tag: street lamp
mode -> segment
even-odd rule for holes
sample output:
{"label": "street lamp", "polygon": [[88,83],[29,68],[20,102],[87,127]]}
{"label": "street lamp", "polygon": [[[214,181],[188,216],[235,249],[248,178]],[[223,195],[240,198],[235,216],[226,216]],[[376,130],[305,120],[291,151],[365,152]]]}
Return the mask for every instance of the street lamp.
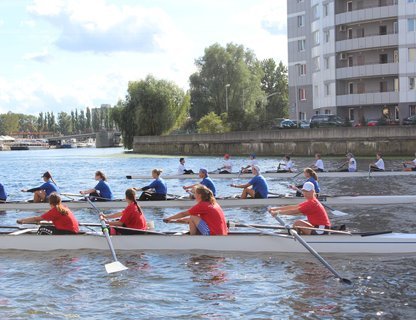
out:
{"label": "street lamp", "polygon": [[230,84],[226,84],[225,86],[226,94],[226,111],[228,115],[228,87],[230,87]]}

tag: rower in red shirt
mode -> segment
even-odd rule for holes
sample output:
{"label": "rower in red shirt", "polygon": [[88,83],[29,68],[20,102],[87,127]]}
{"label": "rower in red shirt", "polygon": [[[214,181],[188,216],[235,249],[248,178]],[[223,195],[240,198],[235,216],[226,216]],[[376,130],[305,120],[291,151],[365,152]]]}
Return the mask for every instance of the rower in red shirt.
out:
{"label": "rower in red shirt", "polygon": [[[280,207],[270,208],[269,211],[274,217],[278,214],[287,215],[304,215],[307,217],[307,221],[301,220],[296,220],[293,225],[293,228],[297,229],[299,233],[307,235],[314,234],[320,235],[325,233],[324,229],[330,229],[331,224],[325,209],[316,197],[314,185],[312,182],[306,182],[303,186],[301,190],[306,200],[300,204]],[[313,230],[302,228],[304,227],[321,229],[323,230]]]}
{"label": "rower in red shirt", "polygon": [[197,204],[188,210],[179,213],[162,220],[166,223],[173,222],[184,222],[189,224],[190,234],[193,235],[227,235],[228,231],[224,214],[222,209],[216,201],[212,191],[203,185],[198,185],[195,189],[195,199]]}
{"label": "rower in red shirt", "polygon": [[36,216],[17,220],[17,224],[33,223],[37,223],[41,221],[51,221],[53,224],[53,226],[41,226],[38,230],[38,234],[44,235],[59,234],[59,235],[66,234],[75,234],[79,232],[79,228],[77,220],[71,211],[66,207],[62,205],[61,198],[57,193],[51,193],[49,196],[49,202],[51,209],[47,212],[40,216]]}
{"label": "rower in red shirt", "polygon": [[[101,219],[104,219],[109,226],[114,226],[115,228],[110,228],[110,234],[131,234],[138,233],[134,230],[129,229],[147,230],[147,226],[145,217],[141,209],[136,200],[136,193],[133,188],[128,188],[125,193],[126,201],[128,205],[122,212],[120,212],[108,215],[102,214],[100,216]],[[119,220],[115,221],[108,221],[108,219],[120,218]],[[117,228],[117,226],[126,228],[130,228],[128,229]]]}

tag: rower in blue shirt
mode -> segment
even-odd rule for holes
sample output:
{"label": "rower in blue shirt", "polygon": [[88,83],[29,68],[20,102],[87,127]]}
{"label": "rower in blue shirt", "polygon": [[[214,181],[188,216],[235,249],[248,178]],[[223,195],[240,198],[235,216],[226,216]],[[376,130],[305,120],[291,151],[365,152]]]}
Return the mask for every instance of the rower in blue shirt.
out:
{"label": "rower in blue shirt", "polygon": [[[315,192],[318,196],[320,192],[320,190],[317,173],[312,169],[310,168],[305,168],[304,171],[304,175],[307,180],[304,182],[310,182],[314,184]],[[290,188],[297,191],[296,194],[297,197],[302,197],[303,195],[301,191],[303,185],[291,185]]]}
{"label": "rower in blue shirt", "polygon": [[269,192],[267,183],[263,176],[259,173],[261,173],[260,169],[257,165],[253,165],[252,169],[254,176],[248,183],[240,185],[232,184],[231,183],[231,187],[242,188],[244,189],[241,196],[242,199],[246,199],[248,195],[252,198],[267,198],[268,196],[268,192]]}
{"label": "rower in blue shirt", "polygon": [[42,175],[44,182],[41,186],[29,189],[23,189],[20,191],[25,192],[30,192],[34,193],[33,200],[33,202],[38,203],[43,202],[47,202],[50,194],[54,192],[58,193],[59,195],[59,189],[54,180],[52,177],[51,173],[48,171]]}
{"label": "rower in blue shirt", "polygon": [[[134,190],[139,191],[143,191],[138,200],[141,201],[147,201],[166,200],[167,196],[167,185],[166,183],[160,176],[163,171],[162,169],[153,169],[152,171],[152,175],[153,179],[155,179],[150,185],[140,188],[133,188]],[[153,188],[154,192],[146,191]]]}
{"label": "rower in blue shirt", "polygon": [[109,201],[114,200],[114,197],[111,189],[107,181],[107,179],[105,175],[102,171],[96,171],[95,176],[95,180],[99,181],[98,182],[96,186],[94,188],[82,191],[80,191],[80,194],[86,195],[88,193],[91,198],[91,200],[98,201]]}
{"label": "rower in blue shirt", "polygon": [[215,185],[213,181],[209,176],[207,169],[203,168],[202,167],[199,171],[199,176],[202,180],[199,183],[187,186],[183,186],[183,189],[189,192],[190,192],[192,199],[193,197],[193,188],[199,185],[203,185],[205,186],[212,191],[212,192],[215,198],[216,194],[216,190]]}
{"label": "rower in blue shirt", "polygon": [[3,184],[0,183],[0,202],[5,202],[7,199],[7,195],[5,191],[5,189],[3,185]]}

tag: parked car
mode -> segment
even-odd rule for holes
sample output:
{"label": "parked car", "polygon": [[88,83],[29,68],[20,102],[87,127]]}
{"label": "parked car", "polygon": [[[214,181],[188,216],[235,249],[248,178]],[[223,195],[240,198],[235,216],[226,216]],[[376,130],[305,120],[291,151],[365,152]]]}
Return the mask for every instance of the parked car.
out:
{"label": "parked car", "polygon": [[415,115],[408,117],[404,119],[403,120],[402,124],[405,125],[416,125],[416,115]]}
{"label": "parked car", "polygon": [[293,121],[289,119],[284,119],[280,120],[280,118],[272,127],[272,129],[281,129],[296,128],[296,123]]}
{"label": "parked car", "polygon": [[329,127],[338,127],[345,126],[345,119],[335,115],[313,115],[311,119],[310,124],[310,128]]}
{"label": "parked car", "polygon": [[368,120],[367,122],[367,126],[379,126],[380,124],[380,120],[378,119],[374,119],[372,120]]}
{"label": "parked car", "polygon": [[310,127],[310,122],[305,120],[301,120],[303,121],[300,121],[300,123],[299,127],[303,129],[311,128]]}

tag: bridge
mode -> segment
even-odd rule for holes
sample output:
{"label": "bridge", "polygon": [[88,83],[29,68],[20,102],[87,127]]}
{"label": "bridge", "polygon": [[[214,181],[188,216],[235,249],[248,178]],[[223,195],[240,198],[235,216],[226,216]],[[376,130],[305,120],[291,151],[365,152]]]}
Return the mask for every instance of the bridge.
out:
{"label": "bridge", "polygon": [[121,133],[113,131],[101,131],[97,132],[82,134],[76,134],[64,136],[52,137],[48,137],[47,139],[50,145],[61,145],[63,141],[70,141],[71,139],[75,139],[78,141],[84,141],[90,138],[95,139],[97,148],[116,147],[121,146]]}

